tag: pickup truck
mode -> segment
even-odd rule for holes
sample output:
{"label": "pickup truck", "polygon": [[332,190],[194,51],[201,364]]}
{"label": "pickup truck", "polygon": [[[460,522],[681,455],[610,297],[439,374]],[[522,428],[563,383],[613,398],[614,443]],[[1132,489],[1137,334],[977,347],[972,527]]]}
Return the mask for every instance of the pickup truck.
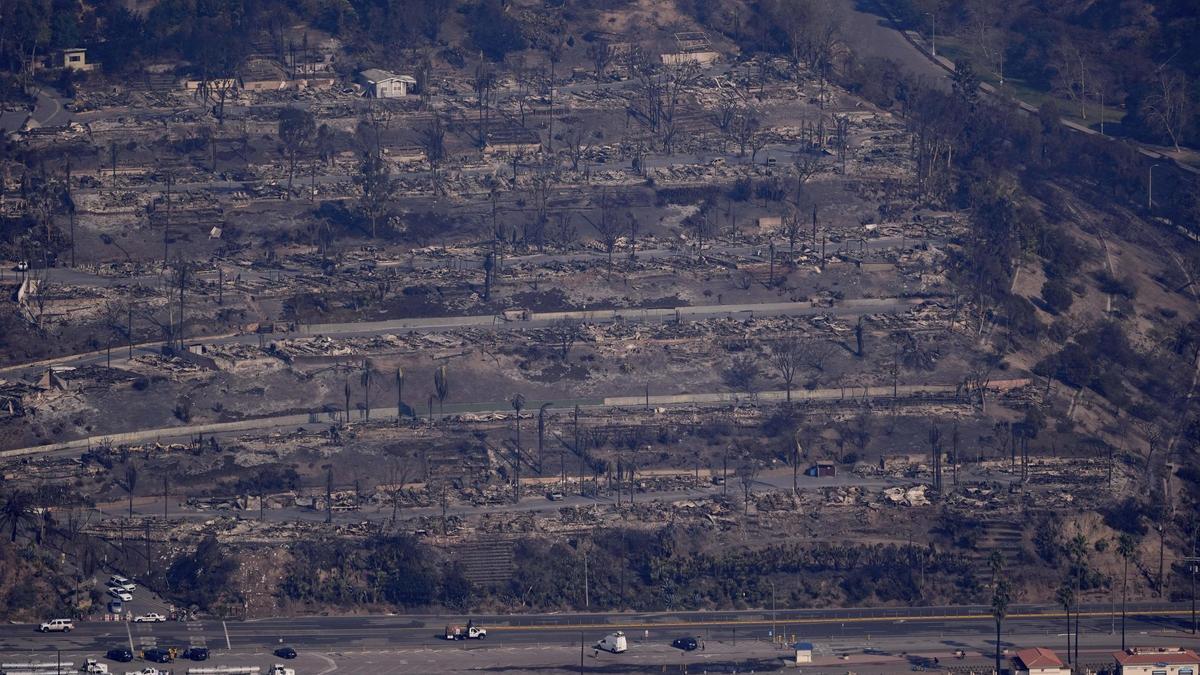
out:
{"label": "pickup truck", "polygon": [[96,659],[89,657],[81,668],[81,672],[89,674],[107,675],[110,672],[108,668],[107,664],[100,662]]}
{"label": "pickup truck", "polygon": [[487,634],[486,629],[477,626],[471,625],[466,626],[448,625],[445,630],[444,637],[448,640],[481,639],[485,639]]}
{"label": "pickup truck", "polygon": [[274,664],[271,669],[267,673],[267,675],[296,675],[295,669],[286,667],[282,664]]}
{"label": "pickup truck", "polygon": [[124,675],[173,675],[170,670],[159,669],[152,667],[147,667],[137,671],[126,671]]}

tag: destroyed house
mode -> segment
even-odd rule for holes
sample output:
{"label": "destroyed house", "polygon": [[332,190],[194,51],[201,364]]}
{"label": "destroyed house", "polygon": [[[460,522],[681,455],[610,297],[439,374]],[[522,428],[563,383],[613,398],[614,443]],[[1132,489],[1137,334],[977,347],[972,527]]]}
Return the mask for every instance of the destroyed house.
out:
{"label": "destroyed house", "polygon": [[273,91],[288,89],[288,78],[282,67],[273,61],[265,59],[256,59],[249,62],[245,68],[240,79],[243,90],[251,91]]}
{"label": "destroyed house", "polygon": [[703,65],[708,65],[718,60],[719,54],[712,49],[706,34],[702,32],[690,32],[676,32],[675,37],[677,47],[676,51],[662,54],[661,59],[664,65],[678,65],[691,62]]}
{"label": "destroyed house", "polygon": [[487,154],[510,154],[537,153],[541,147],[540,136],[534,131],[516,124],[498,128],[488,131],[484,150]]}

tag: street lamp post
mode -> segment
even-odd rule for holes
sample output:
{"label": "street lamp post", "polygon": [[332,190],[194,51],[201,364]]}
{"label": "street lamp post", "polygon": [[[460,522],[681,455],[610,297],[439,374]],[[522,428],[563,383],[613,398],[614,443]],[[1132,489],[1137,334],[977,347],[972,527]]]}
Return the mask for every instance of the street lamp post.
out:
{"label": "street lamp post", "polygon": [[1150,167],[1148,174],[1148,209],[1153,210],[1153,169],[1159,166],[1159,164],[1155,164]]}
{"label": "street lamp post", "polygon": [[931,12],[924,13],[931,18],[932,24],[932,56],[936,58],[937,54],[936,49],[936,15]]}
{"label": "street lamp post", "polygon": [[776,592],[774,580],[770,580],[769,582],[771,589],[772,611],[771,618],[772,624],[771,631],[772,641],[774,644],[777,640],[776,625]]}
{"label": "street lamp post", "polygon": [[1200,562],[1200,557],[1192,556],[1184,557],[1183,561],[1189,565],[1191,574],[1191,633],[1196,635],[1197,631],[1196,596],[1196,576]]}

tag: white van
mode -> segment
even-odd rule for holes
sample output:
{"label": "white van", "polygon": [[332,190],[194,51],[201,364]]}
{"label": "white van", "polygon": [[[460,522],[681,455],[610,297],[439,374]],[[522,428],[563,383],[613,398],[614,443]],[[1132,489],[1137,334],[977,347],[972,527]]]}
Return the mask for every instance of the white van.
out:
{"label": "white van", "polygon": [[627,641],[623,632],[619,631],[605,636],[594,648],[617,654],[627,651]]}
{"label": "white van", "polygon": [[72,619],[68,619],[60,618],[41,623],[39,627],[40,632],[70,632],[74,628]]}

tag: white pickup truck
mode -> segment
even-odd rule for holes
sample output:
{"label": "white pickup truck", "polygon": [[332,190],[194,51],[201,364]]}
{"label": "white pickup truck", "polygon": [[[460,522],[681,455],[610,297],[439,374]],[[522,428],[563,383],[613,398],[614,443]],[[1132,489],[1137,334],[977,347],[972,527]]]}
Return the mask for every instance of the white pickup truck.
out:
{"label": "white pickup truck", "polygon": [[170,670],[159,669],[152,667],[147,667],[137,671],[126,671],[124,675],[173,675]]}
{"label": "white pickup truck", "polygon": [[446,625],[444,637],[448,640],[481,639],[485,639],[487,634],[486,629],[478,626],[470,625],[465,627],[456,625]]}

